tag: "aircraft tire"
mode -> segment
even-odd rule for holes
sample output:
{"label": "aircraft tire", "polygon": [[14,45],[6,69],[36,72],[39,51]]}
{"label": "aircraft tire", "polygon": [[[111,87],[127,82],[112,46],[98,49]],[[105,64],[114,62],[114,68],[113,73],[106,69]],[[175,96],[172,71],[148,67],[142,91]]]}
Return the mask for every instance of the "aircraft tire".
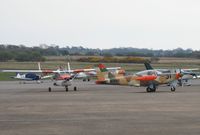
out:
{"label": "aircraft tire", "polygon": [[146,89],[147,92],[152,92],[150,88],[148,86]]}
{"label": "aircraft tire", "polygon": [[177,89],[175,87],[171,87],[171,91],[173,92]]}
{"label": "aircraft tire", "polygon": [[50,88],[49,86],[48,91],[51,92],[51,87]]}
{"label": "aircraft tire", "polygon": [[65,87],[66,92],[68,92],[68,87]]}
{"label": "aircraft tire", "polygon": [[151,88],[151,92],[155,92],[156,90],[156,88],[152,89]]}
{"label": "aircraft tire", "polygon": [[88,79],[88,83],[90,81],[89,77]]}
{"label": "aircraft tire", "polygon": [[77,87],[75,85],[74,90],[75,91],[77,91]]}

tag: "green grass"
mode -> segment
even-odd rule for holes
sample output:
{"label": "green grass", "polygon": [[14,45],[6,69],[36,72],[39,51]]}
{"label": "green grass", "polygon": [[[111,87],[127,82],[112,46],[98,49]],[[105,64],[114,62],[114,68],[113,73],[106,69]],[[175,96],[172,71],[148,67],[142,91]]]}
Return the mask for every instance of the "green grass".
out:
{"label": "green grass", "polygon": [[[170,69],[179,68],[200,68],[200,62],[197,61],[197,59],[194,59],[195,62],[190,62],[193,60],[189,59],[187,61],[183,62],[185,60],[180,61],[180,59],[176,59],[168,60],[168,58],[166,63],[166,60],[167,59],[161,58],[164,59],[163,63],[162,64],[162,60],[158,63],[154,64],[151,65],[155,68],[166,68]],[[15,62],[11,61],[13,62],[0,62],[0,70],[3,69],[38,69],[38,65],[37,62]],[[106,67],[117,67],[119,66],[129,72],[135,72],[145,70],[144,64],[126,63],[105,63]],[[53,60],[55,61],[51,61],[41,62],[41,68],[44,69],[50,69],[55,70],[59,68],[59,66],[62,66],[63,68],[67,68],[67,62],[64,60]],[[92,67],[90,68],[98,67],[96,66],[100,63],[81,62],[72,61],[71,63],[70,61],[71,69],[83,68],[87,68]],[[5,80],[15,80],[11,78],[9,77],[11,76],[15,76],[15,73],[1,73],[0,71],[0,81]],[[171,60],[171,64],[170,62]]]}
{"label": "green grass", "polygon": [[13,81],[17,79],[10,78],[12,77],[10,76],[15,76],[17,74],[13,73],[4,73],[0,72],[0,81]]}

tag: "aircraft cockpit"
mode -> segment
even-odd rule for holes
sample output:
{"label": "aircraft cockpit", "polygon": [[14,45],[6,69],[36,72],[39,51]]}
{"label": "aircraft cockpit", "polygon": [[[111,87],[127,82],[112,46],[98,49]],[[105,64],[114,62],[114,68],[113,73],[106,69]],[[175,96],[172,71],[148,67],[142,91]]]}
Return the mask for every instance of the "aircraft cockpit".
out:
{"label": "aircraft cockpit", "polygon": [[135,74],[138,76],[150,75],[154,75],[157,76],[158,73],[154,70],[144,70],[146,71],[142,71]]}

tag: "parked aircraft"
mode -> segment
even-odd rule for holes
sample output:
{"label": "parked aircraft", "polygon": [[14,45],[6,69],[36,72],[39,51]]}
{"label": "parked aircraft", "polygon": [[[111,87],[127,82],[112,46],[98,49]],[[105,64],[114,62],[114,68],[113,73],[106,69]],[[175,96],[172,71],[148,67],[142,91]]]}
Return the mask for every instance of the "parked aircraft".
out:
{"label": "parked aircraft", "polygon": [[171,91],[175,91],[176,90],[177,78],[178,80],[181,76],[181,74],[179,73],[163,73],[156,70],[147,70],[136,73],[133,75],[128,75],[128,76],[117,74],[113,74],[107,70],[107,69],[103,64],[99,64],[99,68],[100,70],[97,74],[97,79],[96,84],[100,84],[119,85],[124,85],[135,86],[139,87],[142,86],[147,87],[146,90],[148,92],[155,92],[157,88],[157,86],[162,84],[166,84],[170,83],[171,85]]}
{"label": "parked aircraft", "polygon": [[[56,86],[61,86],[65,87],[66,91],[68,91],[68,87],[72,85],[72,81],[76,78],[77,74],[81,72],[87,72],[94,71],[94,69],[82,69],[66,70],[62,69],[52,70],[41,70],[40,64],[38,64],[39,70],[1,70],[1,72],[16,72],[17,74],[14,78],[22,80],[31,81],[35,80],[35,81],[39,82],[41,79],[46,78],[48,77],[53,79],[53,85]],[[52,89],[52,88],[50,86],[48,89],[50,93]],[[74,85],[74,91],[78,90],[77,89],[76,85],[75,87]],[[22,73],[24,74],[19,74]]]}
{"label": "parked aircraft", "polygon": [[11,77],[19,80],[21,80],[24,82],[19,82],[21,83],[25,83],[23,84],[27,83],[25,81],[37,81],[35,82],[39,83],[43,82],[41,80],[45,79],[50,78],[53,76],[48,74],[50,74],[54,72],[51,70],[41,70],[41,67],[39,62],[38,64],[38,70],[1,70],[1,72],[12,72],[16,73],[16,76],[13,76]]}
{"label": "parked aircraft", "polygon": [[[85,72],[80,72],[76,75],[76,79],[82,79],[84,81],[90,81],[91,79],[92,78],[97,77],[97,70],[99,69],[93,68],[88,67],[87,69],[91,69],[91,71]],[[125,74],[125,71],[120,67],[108,67],[107,69],[111,72],[121,73]],[[70,63],[69,62],[67,63],[68,67],[67,69],[68,73],[69,73],[73,74],[73,70],[71,70]]]}
{"label": "parked aircraft", "polygon": [[[31,79],[32,81],[34,80],[38,82],[40,82],[41,79],[46,78],[52,78],[54,87],[55,86],[61,86],[65,87],[65,90],[68,91],[68,87],[73,85],[72,84],[72,83],[75,78],[82,73],[88,74],[89,73],[96,72],[96,69],[77,69],[71,70],[69,63],[68,64],[68,69],[64,69],[60,68],[56,70],[41,70],[40,64],[38,62],[38,70],[1,70],[1,72],[16,72],[17,74],[14,78],[22,80],[30,81]],[[112,68],[109,69],[115,70],[120,68],[118,67],[114,67]],[[52,91],[52,87],[51,86],[48,89],[50,93]],[[74,85],[74,91],[78,90],[77,89],[76,85],[75,87]],[[118,72],[122,70],[119,70],[115,72]],[[19,74],[22,73],[24,74]]]}
{"label": "parked aircraft", "polygon": [[151,65],[150,63],[144,63],[144,64],[146,68],[146,70],[156,70],[163,73],[169,73],[173,70],[175,70],[175,72],[180,72],[182,75],[182,77],[178,79],[178,84],[181,86],[183,86],[183,84],[188,85],[188,86],[192,84],[189,83],[189,79],[190,80],[194,78],[198,78],[197,74],[194,72],[192,71],[196,71],[200,69],[196,68],[188,69],[154,69]]}

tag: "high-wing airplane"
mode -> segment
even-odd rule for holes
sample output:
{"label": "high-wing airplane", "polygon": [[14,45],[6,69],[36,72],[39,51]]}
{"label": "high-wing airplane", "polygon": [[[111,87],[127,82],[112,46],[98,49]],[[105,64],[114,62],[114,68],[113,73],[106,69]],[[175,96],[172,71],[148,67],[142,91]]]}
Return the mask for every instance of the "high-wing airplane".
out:
{"label": "high-wing airplane", "polygon": [[[78,73],[83,72],[90,72],[95,70],[93,69],[76,69],[74,70],[69,70],[71,71],[66,70],[62,70],[58,72],[53,72],[55,73],[53,77],[53,82],[54,80],[53,85],[56,86],[61,86],[65,87],[65,90],[68,91],[68,87],[73,85],[72,84],[72,83],[74,79],[75,79],[78,74]],[[48,89],[50,93],[52,89],[52,88],[50,86]],[[74,91],[78,90],[77,89],[76,85],[75,87],[74,85]]]}
{"label": "high-wing airplane", "polygon": [[[51,70],[41,70],[41,68],[39,64],[39,70],[1,70],[1,72],[14,72],[18,73],[14,78],[22,80],[30,81],[30,80],[34,81],[32,80],[38,81],[42,79],[43,78],[47,78],[47,76],[53,79],[53,85],[56,86],[61,86],[65,87],[66,91],[68,91],[68,87],[72,85],[72,81],[76,78],[77,74],[81,72],[88,72],[95,71],[95,69],[81,69],[67,70],[63,69]],[[50,86],[48,89],[50,93],[52,89],[52,88]],[[74,85],[74,91],[78,90],[77,89],[76,85],[75,87]],[[24,73],[20,75],[19,73]]]}
{"label": "high-wing airplane", "polygon": [[99,68],[100,70],[97,74],[97,79],[96,84],[101,84],[118,85],[122,85],[135,86],[139,87],[142,86],[147,87],[146,90],[148,92],[155,92],[157,88],[157,86],[162,84],[166,84],[170,83],[171,85],[171,91],[175,91],[176,90],[177,78],[178,80],[181,76],[181,74],[179,73],[163,73],[156,70],[147,70],[136,73],[134,75],[130,75],[126,76],[121,74],[114,74],[108,71],[106,67],[102,64],[99,64]]}
{"label": "high-wing airplane", "polygon": [[[51,70],[42,70],[39,62],[38,64],[38,70],[1,70],[0,72],[11,72],[16,73],[16,76],[13,76],[11,77],[19,80],[23,80],[23,83],[27,83],[24,81],[37,81],[35,82],[40,83],[42,82],[41,80],[45,79],[50,78],[53,76],[49,74],[53,73],[53,71]],[[21,81],[20,83],[22,83]]]}
{"label": "high-wing airplane", "polygon": [[[56,70],[41,70],[40,64],[38,64],[39,69],[37,70],[1,70],[1,72],[16,72],[17,74],[14,78],[22,80],[28,80],[26,81],[34,80],[38,82],[42,79],[45,78],[52,78],[53,80],[53,85],[56,86],[61,86],[65,87],[66,91],[68,91],[68,87],[73,85],[72,84],[73,80],[81,73],[87,74],[93,72],[97,73],[96,72],[96,69],[87,68],[85,69],[77,69],[71,70],[69,63],[68,64],[68,69],[64,69],[60,68]],[[108,69],[113,70],[115,69],[116,73],[117,72],[123,72],[120,70],[120,67],[113,67]],[[49,92],[53,91],[52,90],[52,88],[50,85],[48,88]],[[74,85],[74,91],[78,90],[77,89],[76,85],[75,87]],[[19,74],[19,73],[23,73],[24,74]],[[119,69],[117,71],[116,70],[116,69]]]}
{"label": "high-wing airplane", "polygon": [[[95,68],[89,68],[91,67],[85,69],[91,69],[91,71],[85,72],[79,72],[76,76],[77,79],[83,79],[83,81],[90,81],[91,79],[92,78],[97,77],[97,70],[99,69]],[[126,72],[120,67],[108,67],[107,69],[111,72],[124,73]],[[72,72],[69,61],[67,64],[68,66],[68,70],[67,68],[68,73],[69,73],[73,74],[73,70]]]}
{"label": "high-wing airplane", "polygon": [[[189,69],[173,69],[174,70],[177,72],[180,72],[182,75],[182,77],[178,79],[178,83],[181,87],[183,84],[190,86],[188,85],[192,85],[189,83],[189,80],[194,78],[198,78],[197,74],[194,72],[192,71],[197,71],[200,69],[198,68],[193,68]],[[154,69],[151,65],[150,63],[144,63],[144,64],[146,68],[146,70],[156,70],[163,73],[170,73],[172,69],[158,69]]]}

